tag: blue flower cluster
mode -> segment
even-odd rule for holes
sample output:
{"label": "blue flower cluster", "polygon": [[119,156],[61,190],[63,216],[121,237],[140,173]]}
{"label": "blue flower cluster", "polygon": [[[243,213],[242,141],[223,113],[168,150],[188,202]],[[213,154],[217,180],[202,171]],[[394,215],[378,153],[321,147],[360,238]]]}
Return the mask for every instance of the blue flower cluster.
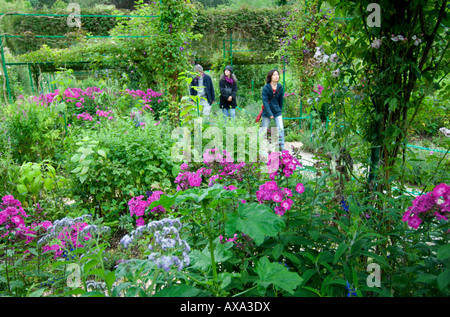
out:
{"label": "blue flower cluster", "polygon": [[151,221],[148,225],[139,227],[130,233],[130,235],[125,235],[120,241],[123,247],[127,248],[145,233],[153,234],[153,240],[147,249],[151,252],[147,259],[156,264],[157,267],[168,273],[174,265],[180,271],[190,264],[189,252],[190,248],[186,241],[181,239],[179,235],[179,230],[181,229],[182,225],[179,219],[171,219],[167,218],[157,221]]}
{"label": "blue flower cluster", "polygon": [[67,228],[71,228],[74,225],[81,222],[85,221],[86,218],[92,218],[92,215],[88,214],[75,218],[71,219],[73,218],[66,217],[62,219],[57,220],[53,222],[53,225],[48,227],[47,230],[48,233],[38,240],[38,245],[42,244],[47,243],[56,238],[57,238],[59,233],[67,230]]}
{"label": "blue flower cluster", "polygon": [[79,235],[80,239],[82,237],[88,236],[90,234],[92,236],[99,236],[103,234],[107,233],[111,230],[110,227],[93,225],[89,225],[85,227],[80,231]]}
{"label": "blue flower cluster", "polygon": [[357,297],[357,294],[355,289],[352,284],[351,284],[347,281],[346,280],[347,285],[346,288],[348,292],[347,297]]}

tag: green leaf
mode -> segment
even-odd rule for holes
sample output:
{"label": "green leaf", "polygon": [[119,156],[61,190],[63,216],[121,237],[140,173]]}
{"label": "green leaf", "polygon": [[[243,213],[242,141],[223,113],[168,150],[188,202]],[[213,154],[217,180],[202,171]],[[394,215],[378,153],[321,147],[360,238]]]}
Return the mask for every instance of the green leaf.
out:
{"label": "green leaf", "polygon": [[344,242],[338,246],[338,247],[335,254],[333,264],[336,264],[339,259],[342,255],[348,248],[348,245]]}
{"label": "green leaf", "polygon": [[180,166],[176,165],[175,164],[172,168],[172,174],[174,177],[178,176],[180,170],[181,170]]}
{"label": "green leaf", "polygon": [[105,151],[100,149],[100,150],[97,151],[98,154],[106,159],[106,152]]}
{"label": "green leaf", "polygon": [[105,282],[107,285],[108,289],[110,289],[111,288],[113,283],[114,283],[116,278],[115,277],[115,271],[111,271],[107,273],[105,278]]}
{"label": "green leaf", "polygon": [[29,297],[41,297],[45,290],[45,288],[41,288],[41,289],[36,290],[32,292],[27,296]]}
{"label": "green leaf", "polygon": [[432,274],[424,273],[425,274],[420,274],[418,278],[414,281],[416,282],[419,283],[424,283],[428,284],[432,283],[436,280],[437,276]]}
{"label": "green leaf", "polygon": [[293,294],[295,289],[302,283],[302,278],[295,272],[290,272],[288,268],[281,264],[277,263],[270,263],[266,257],[262,257],[259,261],[256,266],[256,272],[259,278],[256,282],[258,285],[266,289],[269,285],[273,285],[275,288],[287,291],[291,294]]}
{"label": "green leaf", "polygon": [[279,260],[278,259],[280,256],[283,250],[283,245],[279,244],[278,244],[273,248],[272,252],[272,256],[273,256],[275,260]]}
{"label": "green leaf", "polygon": [[227,235],[231,235],[238,231],[242,232],[252,238],[258,247],[264,242],[264,238],[268,236],[270,237],[275,236],[277,233],[285,228],[285,224],[281,217],[277,216],[274,212],[272,212],[268,206],[256,203],[250,203],[246,204],[239,204],[237,211],[237,214],[231,214],[228,220],[225,224],[225,231]]}
{"label": "green leaf", "polygon": [[204,292],[203,291],[192,286],[188,285],[173,285],[171,286],[163,289],[157,293],[156,292],[155,297],[195,297],[200,295]]}
{"label": "green leaf", "polygon": [[105,297],[105,294],[101,293],[97,291],[93,291],[91,292],[86,292],[82,294],[81,293],[81,297]]}
{"label": "green leaf", "polygon": [[450,244],[446,244],[442,246],[441,246],[437,252],[437,259],[440,260],[444,260],[450,258]]}
{"label": "green leaf", "polygon": [[[191,251],[190,255],[192,262],[192,268],[199,268],[204,271],[207,271],[212,265],[210,252],[209,247],[209,243],[202,251],[196,250]],[[233,256],[233,252],[229,250],[235,245],[232,243],[223,243],[225,244],[218,243],[219,239],[216,239],[215,242],[214,259],[216,263],[225,261],[229,259]]]}
{"label": "green leaf", "polygon": [[83,166],[83,167],[80,173],[81,176],[86,175],[89,170],[89,166]]}
{"label": "green leaf", "polygon": [[17,190],[19,194],[23,194],[28,193],[27,187],[25,185],[21,184],[20,184],[18,185],[17,186]]}
{"label": "green leaf", "polygon": [[437,283],[440,290],[444,290],[449,285],[450,281],[450,271],[448,268],[447,270],[439,274],[437,278]]}
{"label": "green leaf", "polygon": [[47,179],[44,179],[44,188],[49,191],[53,189],[53,179],[49,178],[45,178]]}

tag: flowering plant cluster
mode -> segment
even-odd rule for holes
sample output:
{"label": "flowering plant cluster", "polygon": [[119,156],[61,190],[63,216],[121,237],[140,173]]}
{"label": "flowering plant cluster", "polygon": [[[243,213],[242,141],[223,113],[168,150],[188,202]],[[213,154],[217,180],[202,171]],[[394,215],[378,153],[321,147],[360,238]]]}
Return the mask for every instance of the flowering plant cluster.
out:
{"label": "flowering plant cluster", "polygon": [[162,96],[162,93],[156,92],[151,89],[147,89],[147,91],[126,89],[125,92],[130,95],[133,99],[140,99],[144,102],[143,110],[147,109],[152,110],[151,105],[154,104],[158,104],[162,102],[162,99],[158,98]]}
{"label": "flowering plant cluster", "polygon": [[[84,108],[84,104],[90,101],[95,99],[95,93],[101,93],[105,91],[97,87],[88,87],[84,90],[80,88],[71,87],[66,89],[62,95],[64,101],[68,103],[73,104],[78,108]],[[53,93],[43,94],[39,96],[33,96],[32,99],[35,103],[40,105],[47,106],[56,100],[56,97],[61,94],[58,88]]]}
{"label": "flowering plant cluster", "polygon": [[0,228],[4,227],[2,228],[6,231],[0,237],[3,238],[7,236],[11,233],[17,238],[25,239],[25,243],[30,243],[36,235],[36,231],[42,228],[46,229],[51,225],[51,221],[44,221],[40,223],[33,222],[29,227],[25,223],[25,218],[29,217],[22,207],[21,202],[17,200],[11,195],[6,195],[2,197],[2,203],[0,203]]}
{"label": "flowering plant cluster", "polygon": [[[191,168],[194,169],[196,168],[185,163],[180,165],[181,170],[175,180],[177,187],[177,191],[185,190],[192,187],[200,187],[204,176],[209,187],[213,186],[218,180],[233,180],[242,181],[243,177],[241,171],[246,164],[243,162],[237,164],[233,163],[232,157],[227,151],[223,150],[223,155],[216,149],[207,149],[203,156],[203,162],[206,167],[201,167],[194,171],[190,171]],[[236,189],[232,184],[224,189],[231,190]]]}
{"label": "flowering plant cluster", "polygon": [[203,156],[203,163],[211,169],[213,177],[210,178],[210,182],[209,186],[213,186],[215,179],[233,179],[238,181],[242,181],[243,177],[241,171],[244,166],[247,164],[243,162],[237,164],[233,163],[233,158],[230,153],[223,149],[223,155],[216,149],[207,149]]}
{"label": "flowering plant cluster", "polygon": [[159,221],[153,221],[146,225],[139,227],[128,235],[125,235],[120,241],[120,242],[124,248],[128,248],[131,244],[135,242],[144,234],[153,234],[153,239],[151,244],[149,244],[148,249],[151,252],[147,259],[156,264],[157,267],[167,272],[174,266],[180,271],[191,263],[188,253],[190,252],[190,247],[185,240],[182,240],[179,235],[179,230],[183,227],[179,219],[173,219],[167,218]]}
{"label": "flowering plant cluster", "polygon": [[276,214],[282,216],[286,211],[290,209],[293,203],[292,199],[288,197],[292,197],[292,191],[288,188],[279,188],[275,181],[268,181],[260,186],[258,191],[256,193],[257,201],[261,204],[269,202],[272,202],[276,204],[274,208]]}
{"label": "flowering plant cluster", "polygon": [[[371,44],[371,47],[376,49],[380,48],[383,43],[383,39],[387,37],[384,36],[383,37],[374,39]],[[391,40],[395,42],[399,42],[398,41],[402,42],[406,42],[407,40],[407,38],[402,36],[403,35],[396,35],[392,34],[391,36]],[[421,43],[422,43],[422,39],[417,35],[413,35],[411,38],[411,41],[412,39],[414,45],[417,46]]]}
{"label": "flowering plant cluster", "polygon": [[280,152],[270,152],[269,157],[267,164],[269,167],[269,176],[272,181],[276,176],[283,174],[287,178],[291,176],[298,167],[302,167],[302,164],[294,157],[290,154],[288,150],[284,150]]}
{"label": "flowering plant cluster", "polygon": [[418,197],[413,200],[412,205],[407,210],[403,216],[402,220],[407,223],[412,228],[417,229],[421,225],[423,221],[429,222],[434,218],[446,221],[450,219],[450,185],[442,183],[434,187],[432,191]]}
{"label": "flowering plant cluster", "polygon": [[[132,217],[137,215],[136,224],[139,228],[140,227],[145,225],[144,217],[146,213],[147,207],[155,201],[160,200],[160,195],[164,193],[161,191],[156,191],[154,192],[147,192],[147,200],[143,200],[144,196],[142,195],[132,198],[128,203],[131,218]],[[148,215],[150,213],[155,214],[161,214],[166,212],[165,208],[161,204],[152,209],[147,212]]]}
{"label": "flowering plant cluster", "polygon": [[47,227],[47,234],[38,240],[38,244],[43,246],[43,252],[54,251],[55,253],[54,258],[62,257],[66,257],[68,253],[80,247],[84,247],[83,243],[91,239],[91,233],[83,231],[89,225],[83,220],[93,217],[90,215],[84,215],[73,219],[68,217],[55,221],[52,226]]}

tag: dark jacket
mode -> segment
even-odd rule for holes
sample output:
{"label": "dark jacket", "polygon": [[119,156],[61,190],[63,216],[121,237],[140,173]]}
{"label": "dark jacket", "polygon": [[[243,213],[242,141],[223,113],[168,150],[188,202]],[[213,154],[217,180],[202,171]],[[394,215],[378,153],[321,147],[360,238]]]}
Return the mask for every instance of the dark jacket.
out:
{"label": "dark jacket", "polygon": [[276,117],[282,114],[283,102],[284,97],[284,93],[282,85],[278,83],[277,88],[275,94],[274,94],[270,83],[267,83],[262,90],[262,99],[264,107],[263,111],[262,116],[270,118],[271,116]]}
{"label": "dark jacket", "polygon": [[[237,86],[237,79],[233,73],[231,74],[231,78],[234,80],[233,84],[228,83],[225,79],[225,75],[222,73],[220,77],[219,85],[220,89],[220,108],[230,109],[231,108],[235,109],[237,105],[236,100],[237,91],[238,87]],[[232,96],[232,100],[231,102],[227,100],[230,97],[228,96]]]}
{"label": "dark jacket", "polygon": [[[214,100],[215,102],[215,94],[211,77],[205,73],[204,74],[203,81],[203,85],[205,89],[206,94],[208,103],[211,105]],[[199,77],[194,77],[191,83],[190,94],[190,95],[195,96],[199,93],[194,89],[193,86],[198,86]]]}

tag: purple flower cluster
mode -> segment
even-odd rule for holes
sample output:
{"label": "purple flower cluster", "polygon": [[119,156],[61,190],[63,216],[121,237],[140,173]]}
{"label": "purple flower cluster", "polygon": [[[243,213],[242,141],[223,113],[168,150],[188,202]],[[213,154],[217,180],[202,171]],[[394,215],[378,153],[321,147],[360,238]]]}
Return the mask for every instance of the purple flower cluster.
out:
{"label": "purple flower cluster", "polygon": [[284,174],[285,177],[289,178],[298,167],[302,167],[302,164],[294,157],[290,154],[288,150],[284,150],[281,152],[270,152],[269,157],[267,164],[269,167],[269,176],[271,180],[274,180],[275,176],[279,175]]}
{"label": "purple flower cluster", "polygon": [[[160,200],[160,195],[164,193],[161,191],[155,191],[148,196],[147,200],[143,200],[144,196],[142,195],[132,198],[128,203],[130,214],[133,217],[135,214],[137,216],[136,223],[137,226],[140,227],[145,225],[145,221],[143,217],[144,217],[146,213],[147,207],[155,201]],[[160,204],[149,211],[147,214],[151,213],[154,214],[161,214],[166,212],[165,208]]]}
{"label": "purple flower cluster", "polygon": [[412,228],[417,229],[421,225],[423,221],[430,221],[434,217],[438,220],[448,220],[450,216],[450,185],[442,183],[434,187],[432,191],[418,197],[413,200],[412,204],[404,214],[402,220],[407,223]]}
{"label": "purple flower cluster", "polygon": [[77,119],[81,119],[85,121],[93,121],[93,117],[87,112],[82,112],[84,113],[80,114],[77,115]]}
{"label": "purple flower cluster", "polygon": [[292,191],[288,188],[279,188],[275,181],[268,181],[260,186],[256,194],[257,199],[260,204],[271,202],[275,203],[276,205],[274,208],[276,214],[282,216],[286,211],[290,209],[293,203],[292,199],[287,197],[292,197]]}
{"label": "purple flower cluster", "polygon": [[[222,155],[217,149],[207,149],[203,156],[203,163],[211,169],[213,175],[218,175],[213,179],[221,179],[225,178],[230,179],[234,179],[242,182],[242,176],[240,172],[241,170],[246,164],[243,162],[236,164],[233,163],[233,158],[230,153],[224,150]],[[208,185],[212,187],[212,184]]]}
{"label": "purple flower cluster", "polygon": [[[190,171],[191,168],[195,169],[196,168],[185,163],[181,164],[181,171],[174,181],[177,185],[177,191],[185,190],[194,187],[200,187],[204,176],[204,180],[207,182],[209,187],[213,186],[218,180],[235,180],[242,181],[241,169],[245,166],[245,163],[234,164],[232,161],[231,155],[224,150],[222,154],[215,149],[207,149],[203,156],[203,162],[207,168],[201,167],[195,171]],[[237,188],[232,185],[224,189],[228,190],[232,190]]]}
{"label": "purple flower cluster", "polygon": [[152,90],[153,89],[147,89],[147,91],[126,89],[125,92],[129,94],[133,99],[140,98],[144,103],[145,104],[152,104],[150,103],[157,101],[155,102],[159,103],[163,101],[158,97],[162,97],[162,93],[157,92]]}
{"label": "purple flower cluster", "polygon": [[189,188],[196,187],[200,187],[202,182],[202,176],[205,175],[209,175],[210,171],[210,170],[202,168],[195,172],[185,171],[178,174],[174,182],[178,184],[176,190],[179,191],[186,190]]}

